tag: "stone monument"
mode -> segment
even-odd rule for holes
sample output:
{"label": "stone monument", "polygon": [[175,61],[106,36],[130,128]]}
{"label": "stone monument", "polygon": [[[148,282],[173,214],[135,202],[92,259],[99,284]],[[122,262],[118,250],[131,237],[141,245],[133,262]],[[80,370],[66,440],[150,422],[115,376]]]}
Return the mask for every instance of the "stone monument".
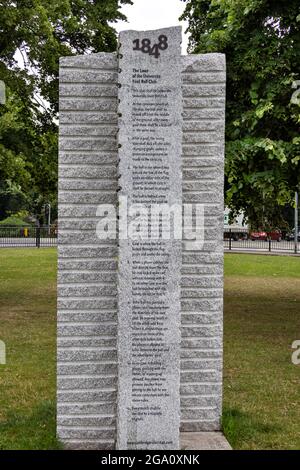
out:
{"label": "stone monument", "polygon": [[[125,31],[120,34],[118,53],[103,53],[62,58],[60,65],[59,233],[58,308],[58,387],[57,423],[58,435],[68,449],[171,449],[188,448],[189,436],[195,440],[198,433],[220,430],[222,394],[223,216],[223,191],[225,60],[222,54],[180,56],[181,29],[177,27],[153,31]],[[199,205],[202,211],[201,243],[191,243],[191,231],[180,230],[179,217],[190,205],[192,216]]]}

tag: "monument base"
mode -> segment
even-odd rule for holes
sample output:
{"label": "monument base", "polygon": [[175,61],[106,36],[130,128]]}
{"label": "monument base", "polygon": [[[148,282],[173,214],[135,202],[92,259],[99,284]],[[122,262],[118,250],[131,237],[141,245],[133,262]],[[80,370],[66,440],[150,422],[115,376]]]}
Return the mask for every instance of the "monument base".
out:
{"label": "monument base", "polygon": [[232,450],[232,449],[222,432],[185,432],[180,434],[180,444],[181,450]]}
{"label": "monument base", "polygon": [[[186,432],[180,433],[180,449],[184,451],[185,450],[232,450],[232,449],[222,432],[218,431],[213,432]],[[64,443],[64,449],[67,450],[116,450],[110,445],[106,446],[102,444],[98,444],[94,442],[90,441],[91,442],[75,443]]]}

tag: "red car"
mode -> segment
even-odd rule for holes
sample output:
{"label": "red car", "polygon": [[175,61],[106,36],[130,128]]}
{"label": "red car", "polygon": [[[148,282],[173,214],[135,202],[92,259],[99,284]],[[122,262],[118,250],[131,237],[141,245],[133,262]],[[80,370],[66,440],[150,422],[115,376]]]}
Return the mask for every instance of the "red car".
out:
{"label": "red car", "polygon": [[251,231],[250,238],[252,241],[261,240],[265,241],[269,240],[276,241],[280,242],[282,239],[282,232],[279,230],[275,230],[271,232],[262,231],[252,232]]}

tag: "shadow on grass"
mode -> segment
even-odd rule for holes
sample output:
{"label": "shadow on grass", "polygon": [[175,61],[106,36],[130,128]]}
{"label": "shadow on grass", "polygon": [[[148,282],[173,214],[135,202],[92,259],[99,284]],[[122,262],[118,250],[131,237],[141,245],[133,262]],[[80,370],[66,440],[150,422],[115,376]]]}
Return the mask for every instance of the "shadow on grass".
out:
{"label": "shadow on grass", "polygon": [[256,418],[248,414],[244,413],[237,409],[232,409],[226,408],[223,410],[222,423],[222,428],[225,436],[230,444],[234,449],[238,449],[241,442],[245,442],[257,438],[258,434],[271,434],[280,431],[277,425],[276,426],[259,422]]}
{"label": "shadow on grass", "polygon": [[56,410],[55,403],[51,401],[43,401],[39,405],[30,415],[14,412],[8,413],[6,421],[0,421],[0,450],[58,450],[63,448],[61,443],[56,439]]}

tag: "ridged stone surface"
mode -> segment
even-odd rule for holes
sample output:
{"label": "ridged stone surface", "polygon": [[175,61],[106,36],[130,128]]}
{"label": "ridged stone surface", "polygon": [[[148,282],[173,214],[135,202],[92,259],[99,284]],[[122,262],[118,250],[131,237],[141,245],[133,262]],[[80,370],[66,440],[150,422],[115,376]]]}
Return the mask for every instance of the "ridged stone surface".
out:
{"label": "ridged stone surface", "polygon": [[182,56],[183,100],[183,202],[188,203],[204,203],[204,219],[205,227],[203,248],[199,251],[187,251],[183,241],[181,291],[181,431],[188,432],[220,430],[221,424],[222,402],[223,310],[223,223],[224,133],[225,111],[225,56],[220,54]]}
{"label": "ridged stone surface", "polygon": [[116,428],[117,356],[116,349],[117,321],[117,289],[116,284],[117,262],[117,241],[101,241],[96,237],[97,207],[99,203],[115,203],[117,186],[117,84],[118,72],[116,54],[99,53],[88,56],[68,57],[60,60],[60,142],[59,165],[59,250],[58,273],[58,399],[57,420],[58,434],[67,448],[86,449],[110,449],[115,446]]}

